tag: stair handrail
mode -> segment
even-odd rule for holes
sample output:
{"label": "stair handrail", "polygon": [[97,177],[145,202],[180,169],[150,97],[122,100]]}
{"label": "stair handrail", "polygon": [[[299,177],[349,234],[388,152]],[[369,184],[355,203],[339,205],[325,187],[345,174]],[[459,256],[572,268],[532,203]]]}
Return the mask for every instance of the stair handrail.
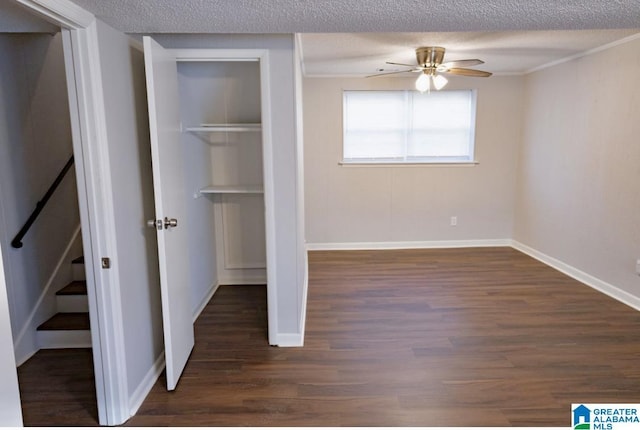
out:
{"label": "stair handrail", "polygon": [[64,178],[66,174],[70,169],[74,162],[74,156],[72,155],[65,165],[40,201],[37,202],[36,207],[20,230],[16,235],[11,242],[11,246],[14,248],[22,248],[23,245],[22,240],[38,217],[41,212],[57,188]]}

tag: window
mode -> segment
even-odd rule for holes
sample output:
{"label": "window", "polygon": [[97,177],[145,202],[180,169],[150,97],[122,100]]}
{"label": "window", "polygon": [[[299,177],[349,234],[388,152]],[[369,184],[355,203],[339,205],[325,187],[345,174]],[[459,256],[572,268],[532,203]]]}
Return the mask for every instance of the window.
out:
{"label": "window", "polygon": [[422,94],[416,91],[344,91],[343,102],[343,162],[348,163],[465,163],[474,162],[475,92],[470,90],[432,92]]}

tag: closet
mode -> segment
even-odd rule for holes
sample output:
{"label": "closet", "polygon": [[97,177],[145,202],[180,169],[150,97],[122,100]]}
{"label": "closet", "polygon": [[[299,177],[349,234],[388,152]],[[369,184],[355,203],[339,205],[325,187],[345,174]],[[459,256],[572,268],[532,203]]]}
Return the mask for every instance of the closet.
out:
{"label": "closet", "polygon": [[[189,219],[191,244],[213,237],[215,244],[214,261],[219,284],[266,283],[265,224],[264,217],[262,136],[259,63],[254,61],[181,61],[177,63],[182,131],[182,143],[185,154],[185,171],[187,186],[193,193],[187,198],[204,201],[187,206],[192,210],[187,215]],[[203,231],[210,231],[204,236]]]}
{"label": "closet", "polygon": [[[275,292],[269,254],[269,232],[276,229],[267,227],[269,221],[273,223],[273,203],[267,178],[272,174],[269,126],[269,94],[264,85],[266,50],[172,50],[164,48],[149,37],[144,37],[145,58],[154,185],[155,217],[147,223],[157,231],[165,352],[168,389],[174,390],[194,344],[193,319],[206,304],[218,285],[233,284],[267,284],[267,295],[271,306]],[[277,308],[268,306],[270,343]]]}

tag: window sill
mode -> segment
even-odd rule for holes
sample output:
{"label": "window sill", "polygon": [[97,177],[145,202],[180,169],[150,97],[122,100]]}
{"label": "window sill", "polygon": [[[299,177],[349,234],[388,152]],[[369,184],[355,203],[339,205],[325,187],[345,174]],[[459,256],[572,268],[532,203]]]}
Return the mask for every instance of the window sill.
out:
{"label": "window sill", "polygon": [[479,162],[474,160],[475,161],[458,161],[436,162],[388,162],[366,161],[339,161],[338,165],[345,167],[423,167],[473,167],[479,164]]}

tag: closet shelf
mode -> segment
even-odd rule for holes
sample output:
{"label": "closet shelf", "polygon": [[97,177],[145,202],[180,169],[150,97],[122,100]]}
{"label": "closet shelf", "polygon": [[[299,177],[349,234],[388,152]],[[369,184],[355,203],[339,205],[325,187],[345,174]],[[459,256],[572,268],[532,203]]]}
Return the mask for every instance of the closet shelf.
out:
{"label": "closet shelf", "polygon": [[186,131],[191,132],[256,132],[261,131],[261,123],[229,123],[227,124],[202,124],[196,127],[189,127],[185,128]]}
{"label": "closet shelf", "polygon": [[264,193],[262,185],[211,185],[200,189],[200,194],[260,194]]}

